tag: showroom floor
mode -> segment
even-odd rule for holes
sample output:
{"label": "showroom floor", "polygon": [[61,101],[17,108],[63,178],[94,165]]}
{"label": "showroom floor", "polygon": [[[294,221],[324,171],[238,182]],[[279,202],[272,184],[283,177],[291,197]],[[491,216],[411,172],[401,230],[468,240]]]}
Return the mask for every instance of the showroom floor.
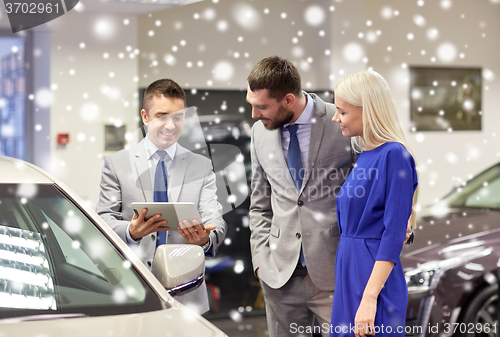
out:
{"label": "showroom floor", "polygon": [[223,331],[230,337],[267,337],[268,334],[265,316],[246,317],[240,322],[236,322],[229,318],[225,319],[214,319],[210,321]]}

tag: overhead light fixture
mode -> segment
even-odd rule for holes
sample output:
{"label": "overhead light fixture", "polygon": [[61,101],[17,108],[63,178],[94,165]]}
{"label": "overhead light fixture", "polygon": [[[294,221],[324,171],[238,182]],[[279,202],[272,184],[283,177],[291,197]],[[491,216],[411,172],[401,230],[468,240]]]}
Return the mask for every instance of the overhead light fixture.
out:
{"label": "overhead light fixture", "polygon": [[168,5],[172,7],[175,7],[189,4],[202,1],[204,0],[109,0],[109,2],[118,2],[122,3],[139,4]]}

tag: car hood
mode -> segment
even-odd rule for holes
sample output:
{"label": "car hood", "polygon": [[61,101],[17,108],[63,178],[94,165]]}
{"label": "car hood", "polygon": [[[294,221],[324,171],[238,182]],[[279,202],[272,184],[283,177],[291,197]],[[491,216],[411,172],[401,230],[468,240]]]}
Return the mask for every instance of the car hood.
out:
{"label": "car hood", "polygon": [[418,227],[415,231],[415,239],[413,244],[407,245],[402,249],[401,260],[404,269],[414,267],[421,263],[438,259],[446,259],[461,255],[496,246],[500,244],[500,212],[496,211],[460,208],[448,209],[444,211],[441,209],[430,208],[421,213],[418,222]]}
{"label": "car hood", "polygon": [[150,337],[163,336],[190,337],[194,336],[221,337],[228,337],[212,324],[185,307],[179,305],[175,305],[168,309],[144,313],[109,316],[56,319],[44,319],[40,316],[34,317],[35,321],[24,321],[29,318],[8,319],[0,320],[0,329],[2,337],[26,337],[39,336],[62,337],[84,337],[93,336],[120,337],[145,336]]}

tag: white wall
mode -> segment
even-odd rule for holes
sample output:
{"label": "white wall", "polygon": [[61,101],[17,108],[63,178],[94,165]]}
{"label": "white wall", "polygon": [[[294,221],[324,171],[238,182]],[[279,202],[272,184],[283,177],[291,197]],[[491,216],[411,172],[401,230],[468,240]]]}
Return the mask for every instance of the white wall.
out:
{"label": "white wall", "polygon": [[[254,64],[264,57],[277,53],[297,63],[302,75],[304,88],[310,90],[332,88],[345,75],[370,67],[380,72],[388,81],[394,93],[403,126],[420,166],[421,200],[425,204],[444,194],[453,186],[500,159],[500,150],[497,144],[500,131],[500,94],[500,45],[498,41],[500,5],[498,0],[444,0],[410,1],[388,0],[324,0],[316,1],[294,0],[206,0],[194,4],[136,17],[129,15],[108,15],[109,26],[101,35],[116,29],[109,39],[98,38],[95,27],[102,15],[73,11],[42,27],[41,33],[50,31],[50,82],[52,95],[50,133],[50,163],[46,165],[52,172],[92,203],[96,203],[103,156],[110,153],[104,151],[104,124],[118,120],[127,125],[127,131],[136,131],[138,110],[136,92],[158,78],[171,77],[185,87],[202,89],[211,88],[245,89],[246,77]],[[408,65],[473,66],[491,70],[497,78],[483,82],[483,130],[474,132],[425,132],[418,134],[409,132],[408,69],[400,67],[404,63]],[[431,62],[439,44],[446,41],[453,43],[464,58],[457,57],[452,63]],[[81,111],[86,102],[99,106],[99,114],[92,120],[88,112],[83,118]],[[61,132],[70,132],[71,143],[64,147],[56,146],[56,135]],[[400,13],[388,20],[381,17],[381,10],[388,6]],[[439,39],[431,41],[425,36],[428,28],[439,30]],[[414,14],[420,14],[427,22],[422,28],[413,22]],[[378,31],[377,41],[371,44],[366,38],[368,31]],[[118,95],[103,94],[102,85],[120,90]],[[318,5],[320,9],[309,22],[305,14],[312,8]],[[127,46],[141,51],[137,58],[130,59]],[[8,20],[4,11],[0,16],[0,27],[8,27]],[[451,164],[446,158],[449,153],[456,154],[458,161]],[[359,47],[354,46],[346,56],[343,49],[354,41]],[[176,59],[175,65],[164,62],[168,53]],[[441,3],[450,3],[452,7],[446,10],[441,7]],[[414,33],[414,40],[407,40],[407,33]],[[129,19],[129,25],[122,24],[124,19]],[[81,42],[85,43],[85,49],[78,47]],[[118,57],[119,53],[125,54],[123,60]],[[108,59],[103,58],[104,53],[110,54]]]}
{"label": "white wall", "polygon": [[[76,9],[50,22],[34,28],[29,31],[33,38],[34,84],[33,93],[34,99],[28,102],[34,105],[33,117],[35,129],[31,130],[34,143],[33,162],[49,171],[73,189],[93,206],[97,203],[103,158],[114,151],[104,151],[104,124],[125,124],[128,133],[138,129],[138,73],[137,34],[137,14],[103,14],[98,11],[89,10],[94,4],[81,0],[80,12]],[[3,4],[0,9],[0,29],[11,30]],[[70,133],[70,141],[68,145],[62,146],[57,144],[58,133]],[[108,58],[102,57],[107,52]],[[17,34],[25,35],[26,31]],[[153,10],[159,9],[152,5]],[[141,6],[138,10],[145,10]]]}
{"label": "white wall", "polygon": [[[333,8],[331,12],[331,52],[332,56],[330,60],[331,64],[330,83],[332,90],[339,80],[349,74],[364,70],[366,69],[366,64],[363,59],[366,55],[365,45],[358,37],[359,32],[363,32],[366,27],[366,0],[350,0],[346,1],[331,1]],[[345,58],[345,54],[350,55]]]}
{"label": "white wall", "polygon": [[[418,160],[420,172],[421,202],[426,204],[441,196],[453,186],[467,180],[469,176],[479,172],[500,160],[500,94],[500,47],[498,36],[500,29],[500,3],[496,0],[479,0],[425,1],[423,6],[419,6],[417,1],[377,0],[379,1],[366,1],[367,11],[366,20],[372,20],[372,27],[365,26],[363,32],[380,30],[382,33],[375,43],[365,43],[368,60],[367,66],[372,67],[387,79],[395,97],[404,131],[410,130],[409,77],[409,69],[402,67],[403,63],[407,65],[454,67],[478,67],[492,71],[497,78],[483,77],[482,106],[482,131],[425,132],[415,133],[406,132],[407,138]],[[443,42],[450,42],[457,48],[456,58],[450,62],[443,62],[436,51]],[[381,10],[387,6],[399,11],[399,15],[386,20],[382,17]],[[427,36],[427,31],[431,28],[437,29],[440,36],[432,41]],[[414,21],[414,17],[417,13],[425,19],[425,25],[419,26]],[[410,32],[414,35],[413,41],[406,38]],[[448,3],[452,5],[447,10],[441,6]],[[454,154],[458,160],[451,160]],[[386,50],[388,46],[392,47],[391,51]],[[459,56],[463,52],[463,59]],[[434,56],[436,61],[431,61]]]}
{"label": "white wall", "polygon": [[[497,144],[500,136],[500,95],[494,94],[500,90],[500,46],[497,41],[500,28],[500,5],[498,0],[446,0],[442,1],[358,0],[306,1],[295,0],[265,1],[237,1],[221,0],[204,2],[139,17],[139,45],[142,52],[139,63],[140,85],[145,86],[153,79],[169,76],[188,88],[224,88],[243,89],[246,85],[246,77],[254,64],[264,57],[275,54],[291,59],[300,67],[304,88],[316,89],[331,88],[345,75],[372,67],[387,79],[393,91],[405,134],[418,160],[420,171],[420,194],[422,204],[428,204],[442,196],[453,186],[467,180],[469,176],[500,160],[500,149]],[[483,83],[483,112],[482,131],[432,132],[410,133],[410,125],[408,68],[402,68],[401,64],[412,65],[455,66],[473,66],[491,70],[497,78]],[[458,48],[457,58],[452,62],[431,61],[439,45],[444,42],[451,42]],[[320,26],[310,25],[305,18],[305,13],[313,4],[320,7],[326,18]],[[215,69],[220,61],[229,61],[234,73],[224,80],[217,80]],[[236,14],[242,3],[256,11],[250,13],[254,19],[246,28],[237,21],[248,23]],[[439,30],[439,39],[429,40],[425,34],[430,27]],[[417,13],[426,19],[426,24],[422,27],[415,24],[413,18]],[[392,8],[392,19],[384,19],[381,13],[386,6]],[[454,153],[459,160],[450,163],[446,158],[449,153]],[[227,22],[228,30],[222,31],[217,28],[220,21]],[[370,31],[376,35],[376,42],[367,42]],[[176,62],[169,65],[165,61],[172,54]],[[305,52],[299,58],[293,49],[300,48]],[[409,32],[414,34],[414,40],[406,39]],[[451,4],[450,9],[443,9],[442,4]],[[308,57],[313,61],[304,67]],[[283,12],[288,16],[284,19],[280,18]],[[202,67],[197,66],[198,61],[204,62]],[[321,30],[325,32],[324,36],[318,35]],[[244,41],[237,42],[240,35]],[[239,53],[239,58],[234,57],[235,52]],[[153,37],[147,34],[153,30]],[[458,57],[464,52],[465,58]],[[155,24],[159,19],[161,26]],[[393,51],[386,50],[389,45]],[[186,66],[191,61],[192,67]]]}
{"label": "white wall", "polygon": [[[51,53],[50,76],[51,90],[53,97],[51,105],[51,156],[50,171],[93,205],[97,202],[103,157],[113,152],[104,152],[104,124],[112,124],[116,123],[126,125],[127,131],[132,132],[138,128],[137,57],[133,52],[137,47],[137,21],[134,16],[88,14],[73,11],[53,21],[51,25]],[[57,144],[57,133],[70,133],[70,144],[63,146]],[[96,27],[101,27],[103,31],[96,31]],[[123,24],[125,19],[129,21],[128,25]],[[123,58],[118,57],[123,52]],[[83,49],[81,43],[86,44]],[[109,56],[104,58],[106,52]]]}
{"label": "white wall", "polygon": [[[330,57],[324,53],[330,46],[330,20],[328,0],[314,1],[283,0],[275,1],[258,0],[250,1],[240,1],[228,0],[206,1],[145,15],[139,16],[139,47],[142,52],[139,63],[140,84],[143,88],[156,79],[169,77],[177,81],[181,86],[200,89],[215,88],[231,88],[246,89],[246,76],[260,59],[275,54],[287,57],[295,63],[301,71],[305,88],[325,89],[329,87]],[[313,5],[319,8],[319,15],[314,15],[314,7],[311,23],[307,23],[305,12]],[[203,62],[200,67],[197,62]]]}

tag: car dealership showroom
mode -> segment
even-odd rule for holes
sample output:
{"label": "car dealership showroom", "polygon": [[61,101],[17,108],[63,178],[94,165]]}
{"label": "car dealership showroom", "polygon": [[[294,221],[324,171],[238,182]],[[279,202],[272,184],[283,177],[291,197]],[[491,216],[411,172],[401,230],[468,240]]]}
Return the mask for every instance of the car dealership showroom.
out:
{"label": "car dealership showroom", "polygon": [[[335,88],[346,76],[363,71],[380,73],[389,86],[406,147],[410,148],[418,175],[418,199],[409,212],[415,212],[415,225],[409,221],[407,238],[395,266],[407,282],[400,303],[407,301],[406,315],[399,331],[366,334],[409,336],[498,336],[500,259],[500,0],[88,0],[42,1],[32,8],[7,0],[0,9],[0,337],[105,336],[354,336],[354,330],[342,335],[310,306],[308,310],[309,326],[291,323],[288,331],[277,333],[279,312],[271,312],[267,284],[265,266],[276,265],[278,275],[290,271],[284,282],[272,287],[274,294],[286,294],[286,279],[306,279],[319,262],[326,273],[335,268],[335,254],[324,251],[325,259],[307,259],[318,242],[307,241],[311,233],[287,230],[277,214],[308,208],[309,199],[298,193],[292,209],[282,202],[272,173],[260,166],[265,160],[289,166],[280,178],[293,183],[289,158],[296,135],[284,132],[267,146],[252,137],[283,131],[288,120],[273,128],[265,117],[270,106],[252,101],[263,87],[250,90],[249,75],[260,60],[275,55],[290,61],[300,74],[301,89],[314,99],[313,106],[336,103]],[[328,195],[332,209],[301,216],[288,214],[288,222],[328,226],[329,239],[337,245],[339,234],[336,209],[337,191]],[[339,154],[326,154],[326,159],[344,181],[364,153],[358,142],[361,134],[351,138],[352,165],[343,172]],[[150,83],[169,78],[181,87],[186,99],[148,92]],[[320,122],[347,135],[333,108],[332,115]],[[137,169],[141,143],[156,148]],[[280,242],[289,238],[297,248],[293,259]],[[322,292],[330,295],[329,314],[338,274]],[[157,194],[157,178],[167,185],[166,199]],[[289,95],[265,97],[270,101],[286,105]],[[164,120],[174,131],[157,131],[156,120]],[[157,147],[172,157],[171,164],[157,158]],[[275,262],[285,257],[291,260],[292,269]],[[261,244],[269,249],[266,264],[262,262]],[[306,154],[314,152],[313,131]],[[259,195],[260,187],[269,190],[268,200]],[[312,275],[308,282],[319,289]],[[179,179],[180,166],[187,173]]]}

